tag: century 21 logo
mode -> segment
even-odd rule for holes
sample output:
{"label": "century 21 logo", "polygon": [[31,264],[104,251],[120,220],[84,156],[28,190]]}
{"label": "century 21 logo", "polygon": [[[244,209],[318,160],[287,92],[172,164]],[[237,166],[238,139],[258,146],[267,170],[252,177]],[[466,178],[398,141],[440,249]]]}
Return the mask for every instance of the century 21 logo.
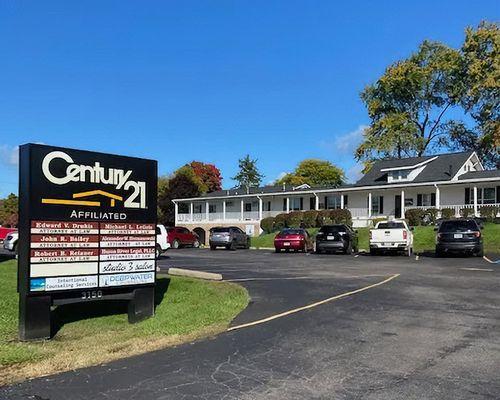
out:
{"label": "century 21 logo", "polygon": [[[99,162],[95,162],[93,166],[76,164],[72,158],[67,153],[60,151],[54,151],[47,154],[42,161],[42,171],[45,177],[51,182],[57,185],[64,185],[70,182],[86,182],[110,185],[114,186],[116,190],[123,190],[127,191],[132,190],[132,193],[124,201],[124,208],[146,208],[146,183],[142,181],[133,181],[129,179],[132,174],[132,170],[126,170],[111,168],[105,168],[101,166]],[[91,191],[73,194],[72,199],[42,199],[42,203],[49,204],[79,205],[90,206],[101,206],[100,201],[93,201],[86,199],[82,199],[90,196],[101,195],[110,199],[112,207],[116,201],[123,201],[123,198],[119,195],[100,190]],[[56,159],[62,159],[68,164],[66,168],[65,175],[61,177],[55,176],[51,171],[51,162]]]}

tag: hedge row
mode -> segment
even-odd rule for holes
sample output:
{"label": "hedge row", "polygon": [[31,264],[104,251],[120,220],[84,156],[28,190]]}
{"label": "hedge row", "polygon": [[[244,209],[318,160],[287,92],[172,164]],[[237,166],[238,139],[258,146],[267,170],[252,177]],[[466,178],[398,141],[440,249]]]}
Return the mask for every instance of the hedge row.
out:
{"label": "hedge row", "polygon": [[300,227],[307,228],[311,228],[320,227],[327,224],[352,224],[352,220],[350,211],[346,209],[335,209],[333,210],[326,210],[318,211],[314,210],[306,211],[297,211],[279,214],[275,217],[270,217],[262,219],[260,225],[264,232],[269,233],[288,227],[289,228],[296,228]]}
{"label": "hedge row", "polygon": [[[428,209],[410,209],[405,212],[405,216],[410,226],[434,225],[439,218],[438,210],[434,208],[430,208]],[[498,206],[485,205],[478,208],[482,219],[488,222],[498,222],[497,214],[500,213],[500,207]],[[455,218],[455,210],[451,208],[444,208],[440,210],[441,212],[440,219],[451,219]],[[469,207],[460,209],[460,217],[467,218],[474,217],[474,209]]]}

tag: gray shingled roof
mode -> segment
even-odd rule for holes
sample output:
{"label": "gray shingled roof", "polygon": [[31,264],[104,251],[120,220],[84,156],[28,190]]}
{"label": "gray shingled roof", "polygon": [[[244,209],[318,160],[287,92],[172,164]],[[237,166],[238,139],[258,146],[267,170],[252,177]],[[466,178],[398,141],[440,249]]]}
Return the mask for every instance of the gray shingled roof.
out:
{"label": "gray shingled roof", "polygon": [[[265,194],[274,193],[278,194],[281,192],[295,192],[299,193],[305,191],[309,191],[317,189],[327,189],[334,188],[334,186],[319,186],[303,189],[293,189],[293,186],[286,184],[284,188],[283,185],[274,185],[272,186],[254,187],[250,187],[247,192],[247,188],[235,188],[227,190],[223,190],[210,193],[203,196],[206,197],[221,197],[239,195],[254,194],[256,195],[261,194]],[[352,186],[350,185],[346,185],[341,187]]]}
{"label": "gray shingled roof", "polygon": [[499,178],[500,176],[500,170],[498,169],[496,170],[490,170],[478,171],[468,172],[464,174],[459,177],[459,180],[473,179],[482,178]]}
{"label": "gray shingled roof", "polygon": [[[471,155],[472,151],[439,155],[435,160],[429,162],[424,169],[412,182],[429,182],[450,180]],[[369,172],[356,182],[355,186],[365,186],[391,184],[387,182],[387,172],[382,172],[381,169],[410,166],[418,164],[437,156],[431,155],[429,156],[415,157],[403,159],[399,159],[383,160],[375,163]]]}

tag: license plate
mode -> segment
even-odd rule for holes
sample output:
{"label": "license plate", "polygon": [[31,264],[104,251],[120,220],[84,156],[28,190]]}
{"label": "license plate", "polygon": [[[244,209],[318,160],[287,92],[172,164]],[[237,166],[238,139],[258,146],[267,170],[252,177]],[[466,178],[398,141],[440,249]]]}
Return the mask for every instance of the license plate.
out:
{"label": "license plate", "polygon": [[334,236],[327,236],[327,240],[334,240]]}
{"label": "license plate", "polygon": [[463,236],[462,234],[454,234],[454,238],[456,239],[460,239],[464,237]]}
{"label": "license plate", "polygon": [[282,245],[286,246],[290,246],[290,242],[284,242],[284,244]]}

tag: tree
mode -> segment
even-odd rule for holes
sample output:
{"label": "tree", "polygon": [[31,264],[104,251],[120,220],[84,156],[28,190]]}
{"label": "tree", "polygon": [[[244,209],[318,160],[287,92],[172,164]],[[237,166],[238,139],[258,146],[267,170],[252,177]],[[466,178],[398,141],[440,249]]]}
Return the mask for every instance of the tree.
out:
{"label": "tree", "polygon": [[189,165],[193,170],[195,174],[203,183],[206,187],[206,192],[208,193],[220,190],[222,189],[222,179],[220,170],[213,164],[209,164],[197,161],[192,161]]}
{"label": "tree", "polygon": [[[165,189],[158,194],[158,207],[160,211],[159,222],[166,225],[175,225],[175,208],[172,200],[179,198],[187,198],[196,197],[202,194],[200,190],[199,183],[194,180],[193,177],[185,173],[178,173],[169,179],[168,186],[163,188]],[[187,212],[187,210],[178,210],[181,212]]]}
{"label": "tree", "polygon": [[276,181],[276,184],[287,184],[295,186],[303,184],[307,184],[311,186],[340,186],[345,180],[345,175],[342,169],[337,167],[327,160],[311,159],[307,159],[300,162],[292,173],[289,173]]}
{"label": "tree", "polygon": [[[388,67],[383,75],[373,84],[365,88],[361,94],[371,120],[370,126],[365,130],[363,141],[355,152],[356,160],[365,162],[365,166],[369,169],[371,162],[378,159],[394,157],[420,156],[444,148],[475,149],[483,158],[489,154],[496,153],[494,146],[495,141],[498,136],[499,60],[498,52],[499,42],[497,25],[483,23],[475,30],[469,28],[466,33],[466,39],[461,49],[453,49],[441,43],[425,41],[420,45],[417,51],[408,58],[397,62]],[[467,120],[476,120],[476,126],[471,126],[461,119]]]}
{"label": "tree", "polygon": [[257,159],[251,159],[249,155],[247,155],[238,161],[239,167],[239,171],[237,175],[232,178],[238,182],[240,187],[247,187],[245,188],[260,186],[261,182],[264,177],[259,171],[257,167]]}
{"label": "tree", "polygon": [[1,202],[0,209],[0,225],[4,225],[8,226],[13,227],[17,226],[18,220],[18,205],[19,203],[18,198],[15,194],[11,193]]}

